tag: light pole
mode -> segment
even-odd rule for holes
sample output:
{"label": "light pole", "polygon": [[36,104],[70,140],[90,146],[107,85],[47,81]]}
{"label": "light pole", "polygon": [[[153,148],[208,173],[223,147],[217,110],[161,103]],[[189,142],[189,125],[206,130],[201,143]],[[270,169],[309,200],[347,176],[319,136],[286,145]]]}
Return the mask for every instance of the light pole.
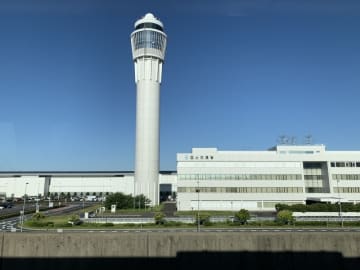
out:
{"label": "light pole", "polygon": [[200,216],[199,212],[200,204],[200,195],[199,180],[197,181],[198,185],[198,186],[196,190],[197,194],[198,205],[197,214],[197,230],[199,233],[200,229]]}
{"label": "light pole", "polygon": [[341,201],[340,194],[339,183],[339,179],[337,179],[337,184],[338,194],[339,210],[339,214],[341,222],[341,227],[343,227],[343,219],[342,214]]}
{"label": "light pole", "polygon": [[26,182],[25,185],[24,200],[22,212],[21,219],[21,233],[23,230],[23,226],[25,214],[24,210],[25,211],[26,195],[27,185],[30,183]]}
{"label": "light pole", "polygon": [[[232,215],[235,216],[233,212],[233,201],[231,201],[231,211]],[[233,221],[234,221],[234,217],[233,217]]]}

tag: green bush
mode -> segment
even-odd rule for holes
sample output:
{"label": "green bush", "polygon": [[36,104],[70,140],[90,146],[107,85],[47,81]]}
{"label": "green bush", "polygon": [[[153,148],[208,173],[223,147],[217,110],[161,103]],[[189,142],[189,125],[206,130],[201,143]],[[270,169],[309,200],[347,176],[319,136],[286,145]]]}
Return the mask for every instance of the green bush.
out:
{"label": "green bush", "polygon": [[163,212],[157,212],[159,213],[155,213],[154,217],[155,221],[155,224],[159,225],[160,224],[164,224],[165,222],[165,214],[161,213]]}
{"label": "green bush", "polygon": [[244,209],[242,209],[240,210],[235,215],[235,222],[238,223],[242,224],[243,225],[247,223],[250,218],[250,214],[248,210]]}
{"label": "green bush", "polygon": [[[310,205],[300,204],[289,205],[283,204],[277,204],[276,203],[275,208],[277,212],[284,210],[288,210],[294,212],[338,212],[340,207],[338,203],[333,204],[327,203],[315,203]],[[341,207],[343,212],[360,212],[360,204],[346,203],[341,203]]]}
{"label": "green bush", "polygon": [[211,225],[210,219],[210,215],[205,213],[202,213],[198,216],[197,214],[195,220],[195,225],[199,224],[198,223],[198,219],[199,221],[200,225],[209,226]]}
{"label": "green bush", "polygon": [[277,219],[275,220],[281,224],[285,225],[292,224],[294,222],[294,218],[291,211],[287,210],[280,210],[277,215]]}
{"label": "green bush", "polygon": [[114,226],[114,223],[104,223],[102,224],[101,225],[101,226],[106,227],[110,227]]}
{"label": "green bush", "polygon": [[31,221],[27,221],[26,224],[27,225],[31,227],[43,227],[47,226],[47,222],[45,222],[34,220],[29,220]]}
{"label": "green bush", "polygon": [[38,213],[34,213],[32,216],[32,220],[34,220],[38,221],[45,218],[45,215],[43,213],[39,212]]}

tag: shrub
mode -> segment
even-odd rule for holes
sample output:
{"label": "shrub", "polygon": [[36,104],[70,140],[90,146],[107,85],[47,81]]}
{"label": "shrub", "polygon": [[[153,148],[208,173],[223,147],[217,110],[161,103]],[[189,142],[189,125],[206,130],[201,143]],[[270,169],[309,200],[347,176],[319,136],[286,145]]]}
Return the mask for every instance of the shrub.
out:
{"label": "shrub", "polygon": [[250,214],[248,210],[244,209],[241,209],[240,211],[235,214],[235,222],[242,224],[242,225],[247,223],[250,218]]}
{"label": "shrub", "polygon": [[82,223],[82,222],[79,217],[78,215],[73,215],[69,218],[68,223],[68,224],[75,225],[81,225]]}
{"label": "shrub", "polygon": [[281,224],[287,225],[288,224],[292,224],[294,222],[294,218],[292,212],[288,210],[282,210],[278,212],[277,217],[277,221]]}
{"label": "shrub", "polygon": [[155,223],[156,224],[164,224],[165,222],[165,215],[161,212],[159,212],[154,215]]}
{"label": "shrub", "polygon": [[198,219],[199,217],[199,221],[200,225],[209,226],[211,225],[210,219],[210,215],[208,214],[200,214],[199,216],[197,215],[196,217],[195,224],[198,224]]}
{"label": "shrub", "polygon": [[110,227],[114,226],[114,223],[103,223],[105,224],[101,224],[101,226],[106,227]]}
{"label": "shrub", "polygon": [[38,213],[34,213],[32,216],[32,220],[34,220],[38,221],[45,218],[45,215],[43,213],[39,212]]}

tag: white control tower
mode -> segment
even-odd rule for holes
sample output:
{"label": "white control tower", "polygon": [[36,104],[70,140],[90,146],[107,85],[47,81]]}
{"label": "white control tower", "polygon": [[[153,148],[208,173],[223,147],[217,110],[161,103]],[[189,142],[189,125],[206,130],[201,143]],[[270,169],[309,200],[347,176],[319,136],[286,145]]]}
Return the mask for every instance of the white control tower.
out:
{"label": "white control tower", "polygon": [[142,194],[151,200],[151,204],[155,205],[159,204],[159,123],[160,97],[160,87],[162,76],[162,69],[165,53],[167,36],[163,31],[163,23],[149,13],[135,22],[135,29],[131,36],[131,40],[132,52],[135,70],[135,80],[137,88],[136,115],[136,140],[135,163],[135,175],[134,192],[136,196]]}

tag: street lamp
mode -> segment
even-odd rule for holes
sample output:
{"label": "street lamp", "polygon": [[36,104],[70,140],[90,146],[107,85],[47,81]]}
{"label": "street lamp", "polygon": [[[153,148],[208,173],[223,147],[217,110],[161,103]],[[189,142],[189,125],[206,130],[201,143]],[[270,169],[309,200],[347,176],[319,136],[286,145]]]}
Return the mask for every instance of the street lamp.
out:
{"label": "street lamp", "polygon": [[337,179],[337,184],[338,194],[339,210],[339,214],[341,221],[341,227],[343,227],[343,218],[342,214],[341,201],[340,194],[339,183],[339,179]]}
{"label": "street lamp", "polygon": [[23,207],[21,215],[21,233],[23,230],[23,225],[25,216],[24,212],[25,214],[24,210],[25,212],[26,195],[27,185],[30,183],[26,182],[25,186],[24,199]]}
{"label": "street lamp", "polygon": [[199,205],[200,201],[200,194],[199,181],[197,181],[198,185],[198,189],[197,187],[196,191],[198,195],[197,197],[198,201],[197,217],[197,230],[199,233],[200,229],[200,216],[199,212],[200,204]]}

